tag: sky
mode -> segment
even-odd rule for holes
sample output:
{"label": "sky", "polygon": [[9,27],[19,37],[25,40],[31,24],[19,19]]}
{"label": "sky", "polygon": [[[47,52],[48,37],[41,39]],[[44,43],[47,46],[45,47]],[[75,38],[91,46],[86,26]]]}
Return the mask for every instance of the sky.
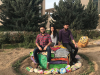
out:
{"label": "sky", "polygon": [[45,8],[47,9],[55,7],[54,6],[54,2],[56,2],[57,5],[59,1],[60,0],[45,0]]}

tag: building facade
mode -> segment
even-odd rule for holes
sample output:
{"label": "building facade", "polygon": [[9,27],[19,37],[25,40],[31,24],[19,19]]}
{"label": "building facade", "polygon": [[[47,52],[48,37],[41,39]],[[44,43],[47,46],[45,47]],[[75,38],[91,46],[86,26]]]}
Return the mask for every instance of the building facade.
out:
{"label": "building facade", "polygon": [[45,13],[45,0],[43,0],[42,5],[41,3],[42,7],[42,8],[41,12],[43,16]]}

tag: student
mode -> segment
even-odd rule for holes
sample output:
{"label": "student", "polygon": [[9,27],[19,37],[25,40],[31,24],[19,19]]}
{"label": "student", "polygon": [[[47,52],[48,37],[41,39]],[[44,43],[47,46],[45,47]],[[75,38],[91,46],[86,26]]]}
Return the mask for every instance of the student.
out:
{"label": "student", "polygon": [[52,25],[50,25],[50,34],[52,42],[51,46],[54,46],[58,44],[58,34],[56,28]]}
{"label": "student", "polygon": [[[72,60],[71,63],[73,62],[76,63],[77,62],[77,58],[76,60],[75,57],[78,51],[78,48],[76,44],[72,34],[70,30],[67,28],[69,28],[69,24],[67,23],[66,22],[63,26],[64,28],[59,31],[59,46],[61,44],[61,40],[64,47],[65,46],[69,51],[71,55]],[[75,50],[73,54],[72,48],[73,49]],[[72,39],[73,43],[71,42]],[[69,39],[69,37],[70,37],[70,38]],[[70,39],[71,37],[71,40]]]}
{"label": "student", "polygon": [[44,26],[40,26],[40,31],[41,33],[37,35],[36,40],[36,44],[37,48],[34,49],[34,57],[36,61],[35,68],[38,68],[39,62],[37,55],[38,52],[47,51],[48,52],[47,57],[47,69],[49,69],[49,63],[51,59],[51,50],[49,46],[50,46],[52,42],[51,38],[49,34],[45,33],[46,28]]}

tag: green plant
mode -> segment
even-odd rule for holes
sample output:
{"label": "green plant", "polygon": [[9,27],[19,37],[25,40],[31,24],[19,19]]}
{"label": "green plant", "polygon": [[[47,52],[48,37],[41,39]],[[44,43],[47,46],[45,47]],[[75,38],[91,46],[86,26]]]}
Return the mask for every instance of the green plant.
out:
{"label": "green plant", "polygon": [[0,50],[2,47],[3,41],[2,34],[0,37]]}
{"label": "green plant", "polygon": [[71,31],[76,42],[78,42],[80,38],[80,37],[85,36],[87,36],[92,39],[99,39],[100,35],[99,34],[100,32],[98,31],[85,30],[73,30]]}
{"label": "green plant", "polygon": [[87,61],[88,61],[88,63],[90,66],[89,70],[86,71],[80,74],[81,75],[88,75],[92,72],[94,72],[94,65],[92,61],[90,61],[88,57],[83,54],[81,54],[79,53],[80,56]]}
{"label": "green plant", "polygon": [[[0,48],[3,48],[1,47],[6,48],[14,48],[19,47],[32,48],[36,47],[35,43],[36,37],[39,32],[25,32],[23,33],[16,33],[12,34],[8,33],[4,34],[0,34]],[[2,44],[3,44],[3,45],[2,46]]]}
{"label": "green plant", "polygon": [[89,0],[89,2],[86,8],[84,7],[86,6],[82,5],[81,0],[75,0],[75,2],[72,1],[74,0],[60,0],[58,5],[57,6],[55,2],[54,5],[54,7],[56,11],[53,11],[53,15],[52,13],[51,15],[53,19],[49,22],[54,25],[55,25],[57,29],[59,29],[63,28],[64,23],[67,22],[70,24],[70,29],[78,30],[83,29],[95,29],[97,27],[98,21],[99,20],[98,13],[96,5],[91,1],[93,0]]}
{"label": "green plant", "polygon": [[5,44],[9,44],[10,42],[10,33],[6,32],[8,33],[3,34],[2,38],[3,36],[3,43]]}
{"label": "green plant", "polygon": [[22,45],[26,48],[32,48],[36,47],[35,43],[36,37],[38,33],[36,32],[32,33],[34,32],[27,32],[29,33],[25,33],[24,36],[24,41]]}
{"label": "green plant", "polygon": [[2,48],[5,49],[10,49],[19,48],[19,45],[17,44],[2,44]]}
{"label": "green plant", "polygon": [[70,24],[70,28],[73,29],[83,29],[84,28],[83,24],[85,23],[83,23],[84,17],[83,18],[84,14],[83,11],[84,13],[84,5],[81,4],[81,0],[78,0],[73,3],[73,0],[60,0],[58,5],[57,6],[55,2],[54,5],[54,7],[56,11],[54,11],[52,15],[51,15],[54,20],[50,20],[52,21],[50,23],[56,26],[57,29],[59,29],[63,28],[64,23],[67,22]]}
{"label": "green plant", "polygon": [[0,25],[0,31],[11,31],[12,29],[2,25],[1,27]]}
{"label": "green plant", "polygon": [[28,55],[26,56],[25,56],[16,61],[12,66],[13,68],[16,72],[17,73],[20,75],[24,75],[26,74],[22,74],[19,69],[21,65],[22,61],[23,61],[30,56]]}
{"label": "green plant", "polygon": [[24,35],[21,33],[18,33],[10,35],[10,43],[22,43],[24,40]]}
{"label": "green plant", "polygon": [[84,29],[96,29],[96,28],[98,24],[99,17],[98,14],[97,5],[93,3],[93,0],[89,0],[87,7],[85,8],[85,12],[84,16],[85,14],[84,18],[85,16],[84,23]]}
{"label": "green plant", "polygon": [[49,35],[50,31],[51,30],[46,30],[46,34],[47,32]]}
{"label": "green plant", "polygon": [[0,17],[2,21],[0,21],[6,28],[9,28],[13,30],[28,31],[39,31],[39,25],[43,25],[45,26],[47,22],[47,18],[48,18],[47,14],[43,15],[41,15],[41,12],[38,12],[42,10],[42,7],[39,5],[41,4],[43,0],[1,0],[2,2],[0,10],[3,12],[0,12]]}

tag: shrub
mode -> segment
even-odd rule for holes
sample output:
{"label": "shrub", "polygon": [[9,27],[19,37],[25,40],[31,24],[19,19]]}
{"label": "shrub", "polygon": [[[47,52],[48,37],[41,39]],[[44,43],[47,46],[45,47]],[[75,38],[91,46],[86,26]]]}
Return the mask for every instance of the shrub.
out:
{"label": "shrub", "polygon": [[24,40],[24,35],[21,33],[18,33],[10,35],[10,43],[22,43]]}
{"label": "shrub", "polygon": [[24,46],[26,48],[32,48],[36,47],[35,43],[36,37],[38,33],[39,32],[29,32],[27,33],[28,32],[24,33],[24,42],[19,46]]}

